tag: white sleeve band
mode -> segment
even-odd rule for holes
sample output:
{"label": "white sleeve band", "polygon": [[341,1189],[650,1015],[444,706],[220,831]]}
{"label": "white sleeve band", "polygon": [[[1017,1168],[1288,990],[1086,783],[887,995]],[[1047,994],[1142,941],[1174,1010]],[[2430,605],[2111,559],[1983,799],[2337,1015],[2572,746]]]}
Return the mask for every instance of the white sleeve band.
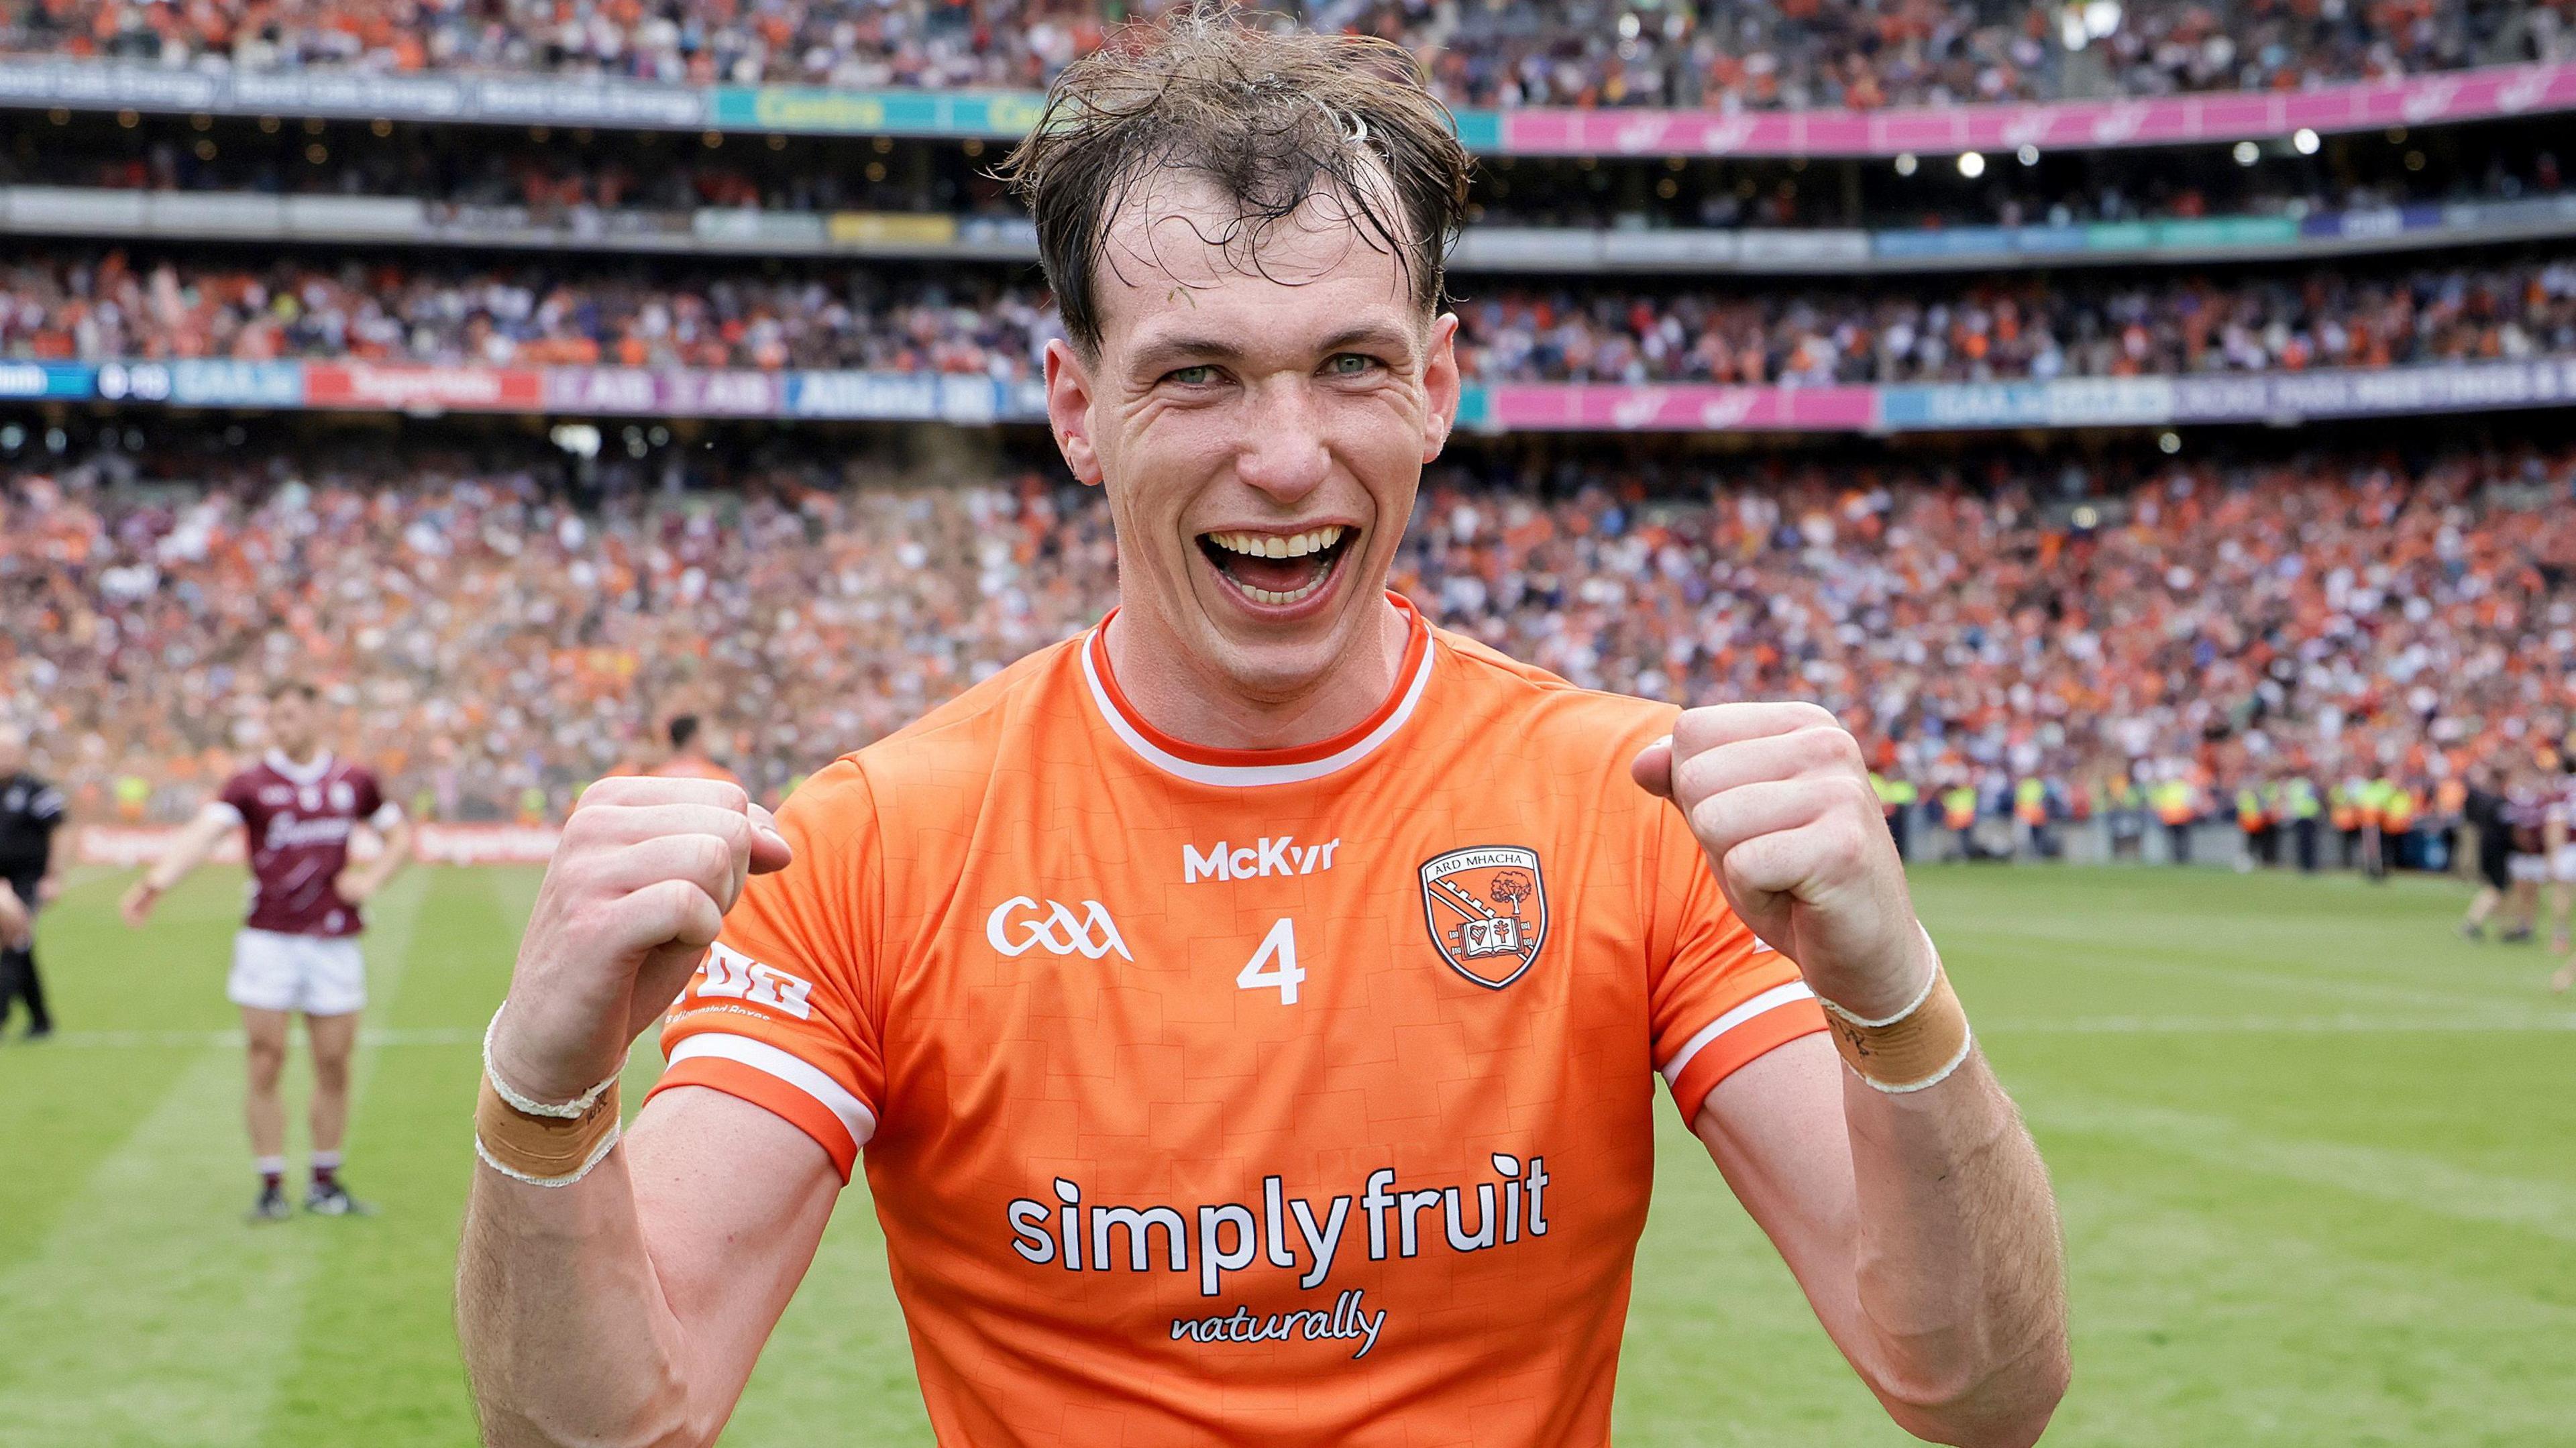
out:
{"label": "white sleeve band", "polygon": [[199,815],[199,819],[219,822],[227,828],[239,827],[245,823],[243,815],[234,805],[221,800],[214,800],[202,806]]}
{"label": "white sleeve band", "polygon": [[1814,997],[1812,992],[1801,980],[1773,987],[1725,1012],[1690,1038],[1660,1070],[1668,1082],[1677,1084],[1692,1059],[1710,1044],[1725,1034],[1776,1008]]}
{"label": "white sleeve band", "polygon": [[726,1059],[760,1071],[813,1098],[835,1116],[847,1130],[855,1147],[864,1148],[872,1137],[877,1120],[866,1104],[827,1073],[789,1052],[753,1038],[721,1032],[704,1032],[683,1039],[672,1048],[667,1061],[672,1067],[692,1058]]}
{"label": "white sleeve band", "polygon": [[369,816],[367,822],[371,827],[379,831],[385,831],[402,822],[404,815],[399,805],[389,800],[381,804],[378,810]]}

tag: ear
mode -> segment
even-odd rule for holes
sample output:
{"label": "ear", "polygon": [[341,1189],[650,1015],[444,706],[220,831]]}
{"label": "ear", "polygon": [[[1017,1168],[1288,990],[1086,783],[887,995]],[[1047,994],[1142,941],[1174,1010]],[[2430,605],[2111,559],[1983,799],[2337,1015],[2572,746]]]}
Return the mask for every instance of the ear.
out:
{"label": "ear", "polygon": [[1429,404],[1424,421],[1422,462],[1427,465],[1439,457],[1455,425],[1461,401],[1462,381],[1455,351],[1455,337],[1460,322],[1454,314],[1444,313],[1432,323],[1424,372],[1424,383]]}
{"label": "ear", "polygon": [[1083,362],[1066,340],[1058,338],[1048,341],[1044,355],[1044,372],[1050,426],[1062,455],[1076,480],[1086,485],[1100,485],[1103,475],[1091,435],[1092,384]]}

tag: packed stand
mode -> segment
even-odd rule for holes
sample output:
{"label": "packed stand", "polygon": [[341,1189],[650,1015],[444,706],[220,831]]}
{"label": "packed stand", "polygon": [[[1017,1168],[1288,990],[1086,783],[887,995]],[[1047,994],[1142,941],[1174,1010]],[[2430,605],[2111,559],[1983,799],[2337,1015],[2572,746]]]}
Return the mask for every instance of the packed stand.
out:
{"label": "packed stand", "polygon": [[1693,291],[1648,295],[1597,289],[1504,287],[1481,296],[1474,286],[1458,306],[1462,368],[1486,382],[1652,382],[1811,385],[2111,377],[2407,365],[2576,353],[2576,264],[2552,261],[2474,270],[2424,270],[2371,279],[2341,268],[2282,278],[2008,278],[1962,286],[1898,285],[1868,294],[1778,285],[1731,295]]}
{"label": "packed stand", "polygon": [[[1459,350],[1466,377],[1479,382],[1656,382],[1805,385],[2105,377],[2402,365],[2576,354],[2576,262],[2558,260],[2361,275],[2346,267],[2283,278],[2129,280],[2103,274],[1851,290],[1779,285],[1731,291],[1504,287],[1489,292],[1463,277]],[[1061,329],[1042,289],[851,267],[766,278],[754,272],[668,279],[648,269],[509,267],[279,260],[256,268],[134,260],[117,250],[100,257],[31,254],[0,271],[0,356],[31,359],[295,358],[474,365],[596,365],[846,369],[981,374],[1015,382],[1038,376],[1045,343]]]}
{"label": "packed stand", "polygon": [[1018,381],[1036,375],[1036,359],[1055,322],[1040,293],[988,279],[940,279],[840,268],[766,279],[755,270],[702,276],[594,266],[573,277],[545,265],[484,270],[465,264],[275,261],[255,268],[131,261],[123,250],[104,254],[27,255],[0,269],[0,356],[37,359],[304,359],[498,366],[593,365],[971,373]]}
{"label": "packed stand", "polygon": [[[1865,108],[2302,87],[2524,59],[2563,59],[2576,41],[2569,0],[2521,4],[2497,0],[2143,0],[2077,7],[1961,0],[1259,0],[1245,7],[1288,14],[1315,28],[1379,34],[1414,51],[1453,105],[1698,106],[1732,109]],[[13,8],[0,47],[17,53],[115,57],[165,66],[545,73],[698,84],[800,84],[860,88],[1038,87],[1107,38],[1114,18],[1155,17],[1172,4],[1030,0],[646,0],[42,0]]]}
{"label": "packed stand", "polygon": [[[39,130],[15,154],[0,148],[0,184],[162,191],[422,198],[436,217],[509,215],[524,224],[686,233],[700,208],[808,214],[850,210],[1025,220],[1025,210],[990,173],[999,151],[947,142],[875,143],[851,139],[739,137],[712,149],[699,138],[590,132],[566,135],[388,126],[384,135],[354,122],[263,131],[247,119],[187,128],[173,122],[143,136],[103,118]],[[1974,183],[1939,161],[1909,179],[1882,160],[1638,159],[1607,166],[1566,158],[1490,157],[1481,162],[1469,214],[1472,224],[1606,229],[1935,228],[1964,225],[2072,225],[2245,216],[2292,218],[2421,203],[2514,201],[2562,194],[2566,178],[2551,131],[2540,125],[2417,136],[2395,145],[2379,133],[2337,142],[2330,153],[2244,166],[2222,153],[2096,151],[2045,155],[2029,166],[2002,156]]]}
{"label": "packed stand", "polygon": [[[1433,471],[1393,580],[1441,622],[1585,685],[1683,702],[1794,696],[1825,703],[1861,733],[1879,767],[1925,786],[2000,771],[2080,786],[2278,765],[2452,779],[2470,762],[2563,742],[2576,696],[2576,448],[2449,450],[2428,463],[2332,452],[2090,475],[2078,460],[1998,454],[1959,473],[1853,460],[1547,464],[1510,456]],[[557,816],[584,780],[655,755],[654,729],[678,711],[712,716],[720,755],[766,795],[1104,612],[1114,597],[1114,553],[1105,506],[1036,467],[983,485],[920,487],[811,463],[761,463],[722,493],[625,492],[583,508],[541,464],[507,469],[418,452],[332,469],[208,462],[204,489],[110,489],[134,467],[124,455],[12,467],[0,495],[0,708],[34,727],[81,808],[95,817],[180,818],[248,741],[263,681],[289,673],[316,677],[407,804],[443,820]]]}

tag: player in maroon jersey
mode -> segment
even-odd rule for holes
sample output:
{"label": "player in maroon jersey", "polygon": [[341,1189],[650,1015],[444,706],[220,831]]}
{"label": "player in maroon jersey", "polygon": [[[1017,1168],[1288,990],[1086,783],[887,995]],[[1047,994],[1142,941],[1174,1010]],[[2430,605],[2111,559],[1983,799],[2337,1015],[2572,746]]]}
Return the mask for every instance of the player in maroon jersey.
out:
{"label": "player in maroon jersey", "polygon": [[[247,1125],[262,1185],[253,1220],[284,1218],[284,1119],[279,1087],[292,1013],[302,1011],[314,1059],[315,1087],[309,1110],[314,1159],[305,1208],[329,1216],[362,1211],[338,1179],[347,1109],[349,1066],[365,992],[359,907],[387,881],[409,854],[410,825],[369,771],[320,748],[318,694],[310,684],[289,681],[270,690],[267,724],[272,746],[259,762],[233,776],[123,899],[126,923],[143,925],[158,898],[206,858],[227,831],[243,828],[256,887],[245,928],[238,934],[226,994],[240,1007],[248,1045]],[[382,836],[383,849],[373,861],[350,862],[351,833],[362,822]]]}

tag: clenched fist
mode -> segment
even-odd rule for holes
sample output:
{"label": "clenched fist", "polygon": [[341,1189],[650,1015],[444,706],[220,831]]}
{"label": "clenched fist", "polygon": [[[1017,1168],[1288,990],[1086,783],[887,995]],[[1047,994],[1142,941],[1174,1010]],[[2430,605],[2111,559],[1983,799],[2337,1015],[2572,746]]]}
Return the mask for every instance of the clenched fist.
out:
{"label": "clenched fist", "polygon": [[1677,719],[1673,734],[1641,751],[1631,765],[1636,783],[1680,808],[1735,911],[1756,934],[1796,962],[1813,990],[1858,1015],[1874,1018],[1895,1014],[1916,998],[1934,969],[1933,954],[1913,912],[1903,870],[1855,740],[1827,710],[1805,703],[1734,703],[1688,710]]}
{"label": "clenched fist", "polygon": [[633,1039],[668,1007],[696,968],[749,875],[783,868],[793,855],[766,812],[732,783],[699,779],[627,777],[603,780],[587,789],[566,824],[539,891],[516,961],[508,1001],[492,1043],[493,1065],[514,1088],[540,1101],[572,1100],[618,1070]]}

